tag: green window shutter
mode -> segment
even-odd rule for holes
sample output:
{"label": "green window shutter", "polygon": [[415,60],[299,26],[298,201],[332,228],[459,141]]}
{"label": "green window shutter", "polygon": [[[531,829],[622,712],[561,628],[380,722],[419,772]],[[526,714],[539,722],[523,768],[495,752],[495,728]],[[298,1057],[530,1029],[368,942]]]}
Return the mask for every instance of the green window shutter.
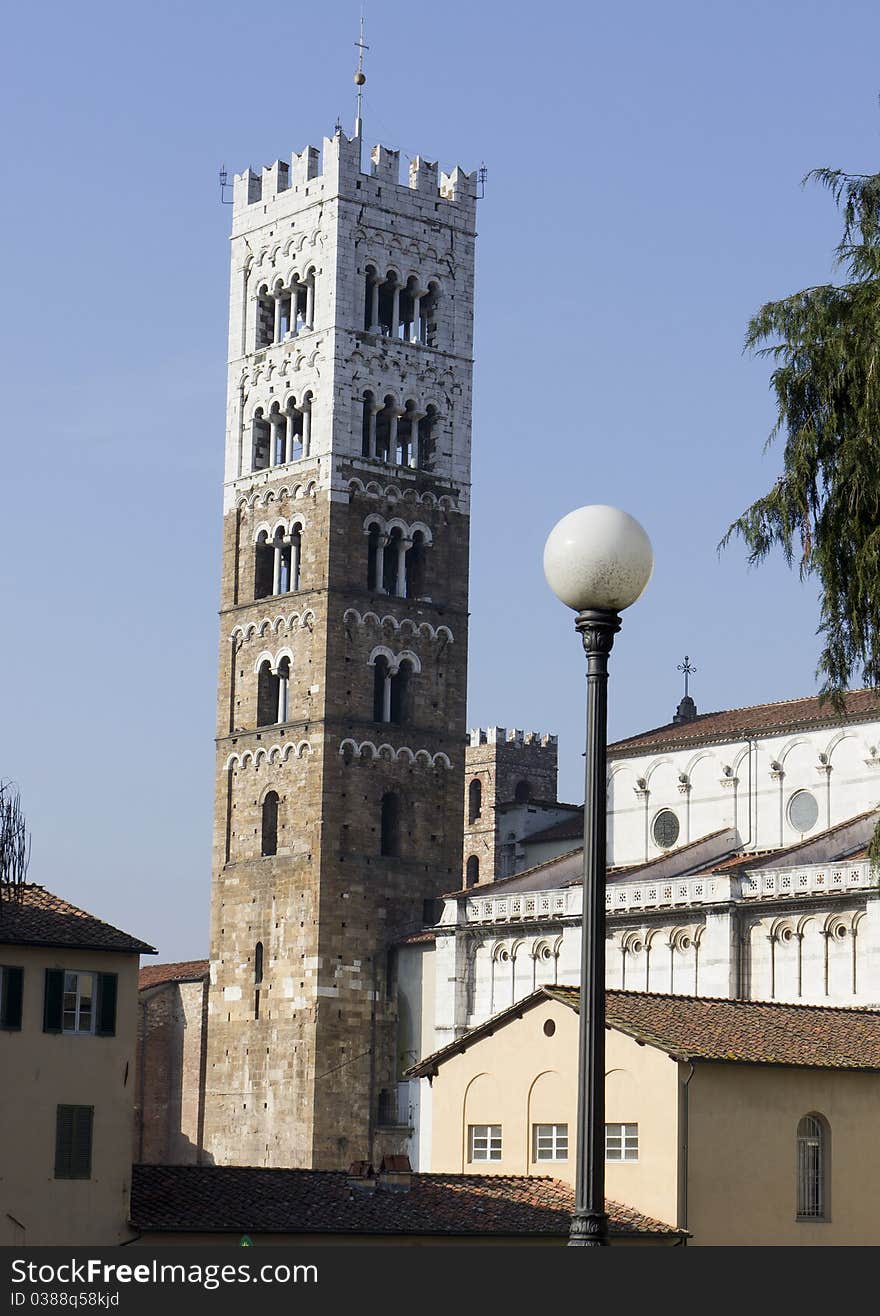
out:
{"label": "green window shutter", "polygon": [[43,1032],[60,1033],[62,1029],[64,982],[64,970],[46,969],[45,975],[44,1013]]}
{"label": "green window shutter", "polygon": [[61,1179],[91,1179],[93,1106],[81,1106],[59,1105],[57,1109],[56,1130],[55,1177]]}
{"label": "green window shutter", "polygon": [[114,1036],[116,1029],[116,1012],[118,975],[107,973],[98,975],[96,1022],[96,1034],[103,1036]]}
{"label": "green window shutter", "polygon": [[0,1027],[13,1030],[20,1030],[22,1021],[23,971],[22,967],[4,967],[0,972],[0,985],[3,989],[0,993]]}

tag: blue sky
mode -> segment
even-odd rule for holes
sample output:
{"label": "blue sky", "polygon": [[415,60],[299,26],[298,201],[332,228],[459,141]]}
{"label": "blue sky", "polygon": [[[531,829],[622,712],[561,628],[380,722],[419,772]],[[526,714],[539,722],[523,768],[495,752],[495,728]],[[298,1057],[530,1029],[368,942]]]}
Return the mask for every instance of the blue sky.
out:
{"label": "blue sky", "polygon": [[[643,599],[627,614],[612,657],[610,731],[615,738],[669,720],[682,690],[676,667],[687,651],[698,669],[691,690],[701,711],[802,695],[816,689],[816,591],[777,562],[749,572],[741,547],[715,553],[727,524],[773,481],[779,454],[761,451],[774,417],[766,364],[742,356],[745,323],[762,302],[829,277],[839,221],[828,196],[798,184],[810,167],[880,168],[877,60],[880,9],[858,2],[671,3],[423,4],[369,0],[365,139],[489,173],[479,209],[471,582],[470,725],[497,724],[558,732],[562,797],[580,800],[584,668],[568,612],[548,592],[541,570],[542,543],[557,518],[584,502],[614,502],[641,520],[655,544],[656,573]],[[164,959],[207,953],[230,208],[220,205],[216,171],[263,165],[330,134],[338,115],[351,130],[358,3],[254,8],[224,1],[133,5],[49,2],[9,11],[0,110],[10,128],[4,146],[3,484],[0,775],[17,778],[34,838],[31,878],[157,945]]]}

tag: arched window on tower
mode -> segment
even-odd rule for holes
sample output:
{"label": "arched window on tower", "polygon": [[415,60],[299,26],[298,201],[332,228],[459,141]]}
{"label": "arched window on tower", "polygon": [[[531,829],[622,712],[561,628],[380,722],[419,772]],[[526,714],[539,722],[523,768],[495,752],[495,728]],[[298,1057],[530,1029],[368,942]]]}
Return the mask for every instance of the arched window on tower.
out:
{"label": "arched window on tower", "polygon": [[376,458],[376,408],[375,397],[372,391],[366,390],[363,395],[362,404],[362,456],[366,458]]}
{"label": "arched window on tower", "polygon": [[797,1220],[820,1220],[828,1218],[828,1170],[830,1131],[826,1120],[816,1112],[802,1117],[797,1127]]}
{"label": "arched window on tower", "polygon": [[254,951],[254,1016],[255,1020],[259,1020],[260,1014],[260,996],[262,988],[263,978],[263,946],[262,942],[257,942]]}
{"label": "arched window on tower", "polygon": [[391,678],[390,722],[397,724],[402,724],[408,721],[410,716],[410,687],[413,670],[412,664],[405,660],[400,663],[396,672]]}
{"label": "arched window on tower", "polygon": [[474,778],[470,783],[468,791],[468,820],[471,825],[480,818],[482,807],[482,781],[478,778]]}
{"label": "arched window on tower", "polygon": [[378,324],[379,332],[386,336],[397,337],[398,333],[400,310],[400,297],[401,287],[394,271],[388,271],[384,280],[380,284],[378,290]]}
{"label": "arched window on tower", "polygon": [[374,265],[367,265],[365,269],[364,296],[364,330],[368,332],[379,332],[379,289],[381,280]]}
{"label": "arched window on tower", "polygon": [[530,800],[532,796],[532,791],[531,784],[526,780],[522,780],[516,785],[514,796],[514,801],[518,804],[527,804]]}
{"label": "arched window on tower", "polygon": [[279,693],[279,677],[272,672],[270,663],[267,658],[259,667],[257,689],[257,725],[261,727],[275,724],[277,720]]}
{"label": "arched window on tower", "polygon": [[398,413],[396,400],[393,395],[389,394],[384,397],[382,405],[375,415],[375,457],[386,463],[393,463],[395,459],[397,440]]}
{"label": "arched window on tower", "polygon": [[275,312],[275,299],[271,294],[267,284],[263,284],[258,291],[256,307],[256,318],[255,349],[259,349],[271,345],[274,340]]}
{"label": "arched window on tower", "polygon": [[396,450],[392,458],[399,466],[415,467],[418,463],[419,437],[419,414],[414,399],[408,399],[405,404],[403,416],[398,417]]}
{"label": "arched window on tower", "polygon": [[438,414],[435,406],[430,403],[425,413],[418,422],[418,435],[417,452],[412,463],[422,469],[428,470],[432,469],[435,445],[435,431],[438,418]]}
{"label": "arched window on tower", "polygon": [[475,855],[468,856],[466,867],[466,886],[469,888],[478,884],[479,880],[479,858]]}
{"label": "arched window on tower", "polygon": [[271,434],[271,427],[263,412],[263,408],[258,408],[254,415],[252,426],[252,462],[251,469],[254,471],[268,468],[270,464]]}
{"label": "arched window on tower", "polygon": [[403,533],[399,526],[394,526],[391,531],[386,541],[383,558],[383,574],[382,587],[385,593],[393,597],[403,597],[405,592],[405,563],[406,547],[403,537]]}
{"label": "arched window on tower", "polygon": [[420,531],[415,531],[412,536],[412,543],[405,556],[405,597],[410,598],[422,598],[426,592],[425,579],[426,551],[426,542],[424,532]]}
{"label": "arched window on tower", "polygon": [[392,791],[383,795],[381,803],[380,824],[380,852],[381,856],[395,857],[399,856],[400,850],[399,825],[399,816],[400,808],[398,795]]}
{"label": "arched window on tower", "polygon": [[438,284],[434,281],[429,281],[427,291],[422,297],[420,303],[421,336],[420,341],[431,347],[438,347],[438,334],[437,311],[440,296]]}
{"label": "arched window on tower", "polygon": [[385,656],[380,654],[376,658],[374,664],[373,718],[374,722],[389,722],[391,718],[391,683],[388,660]]}
{"label": "arched window on tower", "polygon": [[379,526],[373,523],[369,529],[367,542],[368,546],[367,561],[367,589],[379,591],[382,586],[381,578],[384,568],[384,564],[380,567],[383,555],[380,551],[383,543]]}
{"label": "arched window on tower", "polygon": [[274,563],[274,545],[270,542],[267,531],[261,531],[258,537],[255,547],[254,600],[270,596],[273,591]]}
{"label": "arched window on tower", "polygon": [[261,856],[266,857],[275,856],[277,851],[279,795],[274,791],[269,791],[263,800],[261,815]]}

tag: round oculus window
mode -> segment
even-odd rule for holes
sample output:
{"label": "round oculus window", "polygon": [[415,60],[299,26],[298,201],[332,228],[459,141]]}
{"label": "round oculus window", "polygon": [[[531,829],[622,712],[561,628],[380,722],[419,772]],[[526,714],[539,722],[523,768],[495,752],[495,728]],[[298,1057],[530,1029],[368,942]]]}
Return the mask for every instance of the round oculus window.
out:
{"label": "round oculus window", "polygon": [[819,810],[817,801],[812,793],[807,790],[800,790],[793,794],[788,805],[788,821],[795,832],[804,833],[812,829],[817,822]]}
{"label": "round oculus window", "polygon": [[544,1036],[551,1037],[555,1034],[556,1028],[555,1020],[550,1019],[546,1019],[543,1025]]}
{"label": "round oculus window", "polygon": [[658,847],[666,849],[673,847],[678,840],[680,829],[679,821],[675,813],[667,809],[659,811],[653,822],[652,833],[654,841]]}

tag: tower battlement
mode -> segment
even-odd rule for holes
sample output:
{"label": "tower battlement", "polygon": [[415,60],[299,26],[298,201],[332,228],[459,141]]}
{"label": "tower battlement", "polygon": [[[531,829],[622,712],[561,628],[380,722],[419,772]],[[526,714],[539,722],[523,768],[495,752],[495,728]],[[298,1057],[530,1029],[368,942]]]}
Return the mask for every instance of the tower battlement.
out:
{"label": "tower battlement", "polygon": [[474,729],[467,733],[467,746],[472,747],[488,744],[514,746],[534,746],[551,747],[557,745],[558,737],[554,734],[493,726],[493,727]]}
{"label": "tower battlement", "polygon": [[387,201],[392,208],[415,195],[458,208],[463,215],[471,216],[475,210],[477,171],[469,173],[457,166],[449,173],[438,172],[438,163],[417,156],[409,161],[407,182],[400,182],[400,152],[380,144],[373,147],[370,154],[371,170],[366,174],[361,167],[361,138],[349,138],[339,130],[332,138],[324,138],[322,152],[312,145],[292,154],[290,161],[278,160],[258,171],[249,169],[233,177],[233,213],[245,210],[256,203],[268,204],[282,194],[306,190],[313,184],[332,190],[356,191],[367,178],[375,185],[396,188],[396,194]]}

